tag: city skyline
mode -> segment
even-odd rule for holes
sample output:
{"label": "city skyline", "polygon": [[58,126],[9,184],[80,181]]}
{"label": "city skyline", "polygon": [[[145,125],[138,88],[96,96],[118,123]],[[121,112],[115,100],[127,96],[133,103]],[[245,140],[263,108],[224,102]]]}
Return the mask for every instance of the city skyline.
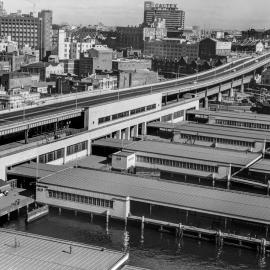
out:
{"label": "city skyline", "polygon": [[[46,9],[52,9],[54,13],[54,23],[60,23],[69,21],[72,24],[81,24],[83,25],[96,24],[100,21],[106,25],[118,26],[129,25],[137,25],[143,22],[143,16],[144,0],[135,0],[131,2],[126,0],[111,0],[105,4],[102,2],[98,2],[91,0],[81,0],[80,2],[73,0],[60,0],[56,1],[48,0],[46,2],[41,0],[23,0],[19,2],[15,0],[4,1],[4,6],[7,12],[14,12],[20,9],[24,12],[33,11],[35,3],[35,10]],[[267,14],[270,7],[269,1],[265,0],[260,0],[254,2],[243,0],[237,0],[237,2],[233,0],[222,1],[210,0],[203,1],[197,0],[185,0],[179,1],[159,0],[158,3],[173,3],[178,4],[178,7],[186,12],[186,26],[198,25],[202,28],[244,29],[249,28],[263,28],[268,29],[268,23]],[[241,13],[238,12],[241,7]],[[74,10],[76,13],[74,16]]]}

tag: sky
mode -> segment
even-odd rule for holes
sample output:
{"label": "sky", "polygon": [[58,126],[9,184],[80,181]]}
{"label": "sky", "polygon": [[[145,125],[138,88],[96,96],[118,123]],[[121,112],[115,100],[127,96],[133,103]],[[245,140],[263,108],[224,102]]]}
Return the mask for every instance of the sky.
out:
{"label": "sky", "polygon": [[[24,12],[28,12],[33,10],[33,3],[35,3],[37,11],[41,9],[49,9],[53,10],[53,17],[54,23],[61,23],[66,22],[77,25],[80,24],[84,25],[95,24],[101,22],[106,25],[118,26],[133,25],[139,25],[143,20],[143,16],[144,0],[3,0],[5,9],[9,12],[15,12],[20,9]],[[204,28],[239,29],[240,30],[250,28],[270,28],[270,18],[269,14],[270,8],[270,0],[178,0],[156,0],[157,3],[173,3],[178,4],[178,7],[186,12],[186,26],[198,25]]]}

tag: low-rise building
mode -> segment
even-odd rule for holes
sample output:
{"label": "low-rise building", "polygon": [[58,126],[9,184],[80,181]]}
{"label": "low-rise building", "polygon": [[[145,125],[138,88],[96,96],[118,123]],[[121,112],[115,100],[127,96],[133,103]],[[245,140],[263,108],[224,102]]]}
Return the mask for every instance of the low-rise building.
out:
{"label": "low-rise building", "polygon": [[165,58],[174,60],[175,59],[179,59],[182,57],[187,57],[191,61],[198,58],[199,54],[199,44],[197,43],[190,43],[183,39],[173,38],[165,38],[161,40],[152,40],[144,43],[144,54],[147,56],[159,58]]}
{"label": "low-rise building", "polygon": [[98,45],[84,53],[81,54],[79,62],[79,76],[82,77],[86,77],[96,72],[97,71],[111,71],[112,69],[112,64],[113,50],[109,48],[106,46],[100,45]]}
{"label": "low-rise building", "polygon": [[24,72],[27,72],[31,74],[40,74],[40,80],[45,81],[47,80],[45,79],[49,79],[51,74],[60,74],[58,75],[64,74],[64,64],[62,63],[55,63],[37,62],[39,63],[35,63],[28,65],[24,66],[20,69]]}
{"label": "low-rise building", "polygon": [[25,86],[29,86],[33,83],[39,81],[39,77],[37,76],[33,76],[30,74],[26,72],[12,72],[8,73],[4,73],[0,78],[1,84],[5,89],[7,91],[10,89],[18,88],[22,88]]}
{"label": "low-rise building", "polygon": [[247,40],[240,42],[236,42],[232,44],[232,50],[236,52],[247,53],[259,53],[263,52],[265,48],[264,43],[259,40]]}
{"label": "low-rise building", "polygon": [[117,77],[112,76],[108,75],[102,75],[92,74],[92,75],[88,77],[81,80],[82,83],[87,82],[91,83],[92,87],[93,85],[93,90],[99,89],[102,90],[113,90],[117,89]]}
{"label": "low-rise building", "polygon": [[229,56],[231,54],[232,44],[231,42],[218,40],[213,38],[206,38],[202,40],[201,40],[199,44],[199,57],[202,59],[207,60],[216,58],[225,57]]}
{"label": "low-rise building", "polygon": [[96,43],[96,39],[89,36],[84,38],[83,40],[77,41],[77,40],[67,36],[67,34],[65,30],[59,29],[58,32],[58,42],[57,46],[59,59],[62,60],[73,59],[78,59],[80,58],[80,54],[87,51],[93,47],[94,47]]}
{"label": "low-rise building", "polygon": [[158,75],[158,73],[153,71],[147,70],[149,69],[146,69],[142,70],[137,70],[120,72],[118,76],[118,87],[119,89],[126,88],[134,87],[144,85],[151,84],[159,82]]}
{"label": "low-rise building", "polygon": [[129,70],[129,71],[133,70],[133,71],[141,69],[151,69],[152,67],[152,60],[150,59],[128,59],[122,58],[124,59],[120,59],[114,60],[112,62],[112,69],[115,71],[124,71]]}

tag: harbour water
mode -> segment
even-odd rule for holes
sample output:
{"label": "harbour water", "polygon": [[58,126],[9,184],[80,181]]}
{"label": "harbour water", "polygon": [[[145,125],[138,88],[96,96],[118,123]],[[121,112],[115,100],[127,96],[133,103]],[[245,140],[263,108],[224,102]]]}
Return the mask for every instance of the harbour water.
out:
{"label": "harbour water", "polygon": [[108,231],[106,231],[105,218],[103,217],[94,216],[93,222],[90,221],[89,215],[79,213],[76,217],[73,212],[64,210],[60,216],[56,210],[50,210],[50,214],[47,216],[30,224],[26,225],[23,216],[16,218],[15,216],[9,223],[5,222],[1,226],[18,230],[79,242],[86,243],[112,249],[121,250],[128,249],[130,253],[130,259],[129,264],[136,266],[145,267],[155,270],[159,270],[163,269],[170,270],[191,270],[210,269],[208,270],[231,269],[235,270],[246,269],[254,270],[257,269],[270,269],[270,255],[261,256],[254,251],[246,250],[228,246],[219,247],[212,243],[186,238],[180,241],[172,235],[145,228],[143,240],[141,236],[140,226],[132,225],[128,225],[125,231],[123,222],[110,220]]}

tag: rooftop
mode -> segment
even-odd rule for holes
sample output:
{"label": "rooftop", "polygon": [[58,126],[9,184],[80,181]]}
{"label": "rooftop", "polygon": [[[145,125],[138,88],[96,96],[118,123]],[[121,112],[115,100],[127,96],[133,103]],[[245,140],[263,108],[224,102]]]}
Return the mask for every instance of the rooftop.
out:
{"label": "rooftop", "polygon": [[22,232],[3,229],[0,229],[0,236],[2,245],[0,247],[0,258],[1,270],[17,269],[32,270],[50,270],[54,269],[61,270],[77,270],[75,269],[86,270],[108,270],[114,268],[122,259],[122,265],[128,258],[128,256],[121,252],[113,251],[102,248],[77,243],[73,242],[55,239]]}
{"label": "rooftop", "polygon": [[212,136],[218,137],[227,138],[243,141],[254,141],[258,140],[263,141],[265,140],[270,141],[270,136],[269,131],[264,131],[252,130],[243,128],[241,129],[234,127],[223,126],[207,124],[199,124],[190,122],[186,122],[178,124],[173,124],[165,122],[155,122],[148,124],[148,127],[152,127],[166,129],[173,129],[185,133],[197,135]]}
{"label": "rooftop", "polygon": [[260,156],[254,153],[240,152],[233,151],[222,149],[211,148],[202,146],[194,145],[181,144],[171,143],[152,141],[137,141],[123,149],[127,151],[132,151],[142,153],[147,153],[147,155],[164,156],[171,158],[175,157],[182,158],[197,162],[199,161],[210,162],[216,164],[222,165],[245,166],[258,157]]}
{"label": "rooftop", "polygon": [[137,267],[127,265],[125,266],[120,270],[149,270],[149,269]]}
{"label": "rooftop", "polygon": [[251,171],[259,172],[264,173],[268,173],[269,175],[270,171],[270,160],[268,159],[264,159],[257,162],[248,169]]}
{"label": "rooftop", "polygon": [[132,141],[128,140],[124,140],[109,138],[105,138],[107,139],[101,139],[97,140],[92,143],[93,146],[98,146],[114,148],[121,149],[133,143]]}
{"label": "rooftop", "polygon": [[6,172],[9,174],[23,177],[32,178],[37,178],[35,177],[42,178],[51,175],[59,171],[65,170],[66,169],[70,167],[65,165],[60,166],[56,166],[52,165],[39,163],[40,164],[34,163],[25,163],[27,164],[22,164],[11,169]]}
{"label": "rooftop", "polygon": [[270,224],[270,211],[269,198],[264,196],[256,196],[248,194],[231,191],[221,190],[198,186],[188,185],[180,183],[160,181],[161,180],[146,179],[133,176],[106,172],[82,169],[69,169],[44,178],[39,181],[39,185],[45,185],[61,187],[104,194],[109,194],[115,197],[125,198],[129,196],[131,200],[148,202],[155,204],[164,204],[170,207],[174,207],[221,216],[225,216],[243,220],[247,220],[266,224]]}
{"label": "rooftop", "polygon": [[236,121],[236,120],[240,121],[251,122],[259,123],[268,124],[270,125],[270,119],[269,115],[252,113],[244,112],[237,112],[219,111],[199,110],[192,110],[187,112],[187,114],[192,114],[197,115],[208,116],[213,118],[222,119],[228,119]]}

